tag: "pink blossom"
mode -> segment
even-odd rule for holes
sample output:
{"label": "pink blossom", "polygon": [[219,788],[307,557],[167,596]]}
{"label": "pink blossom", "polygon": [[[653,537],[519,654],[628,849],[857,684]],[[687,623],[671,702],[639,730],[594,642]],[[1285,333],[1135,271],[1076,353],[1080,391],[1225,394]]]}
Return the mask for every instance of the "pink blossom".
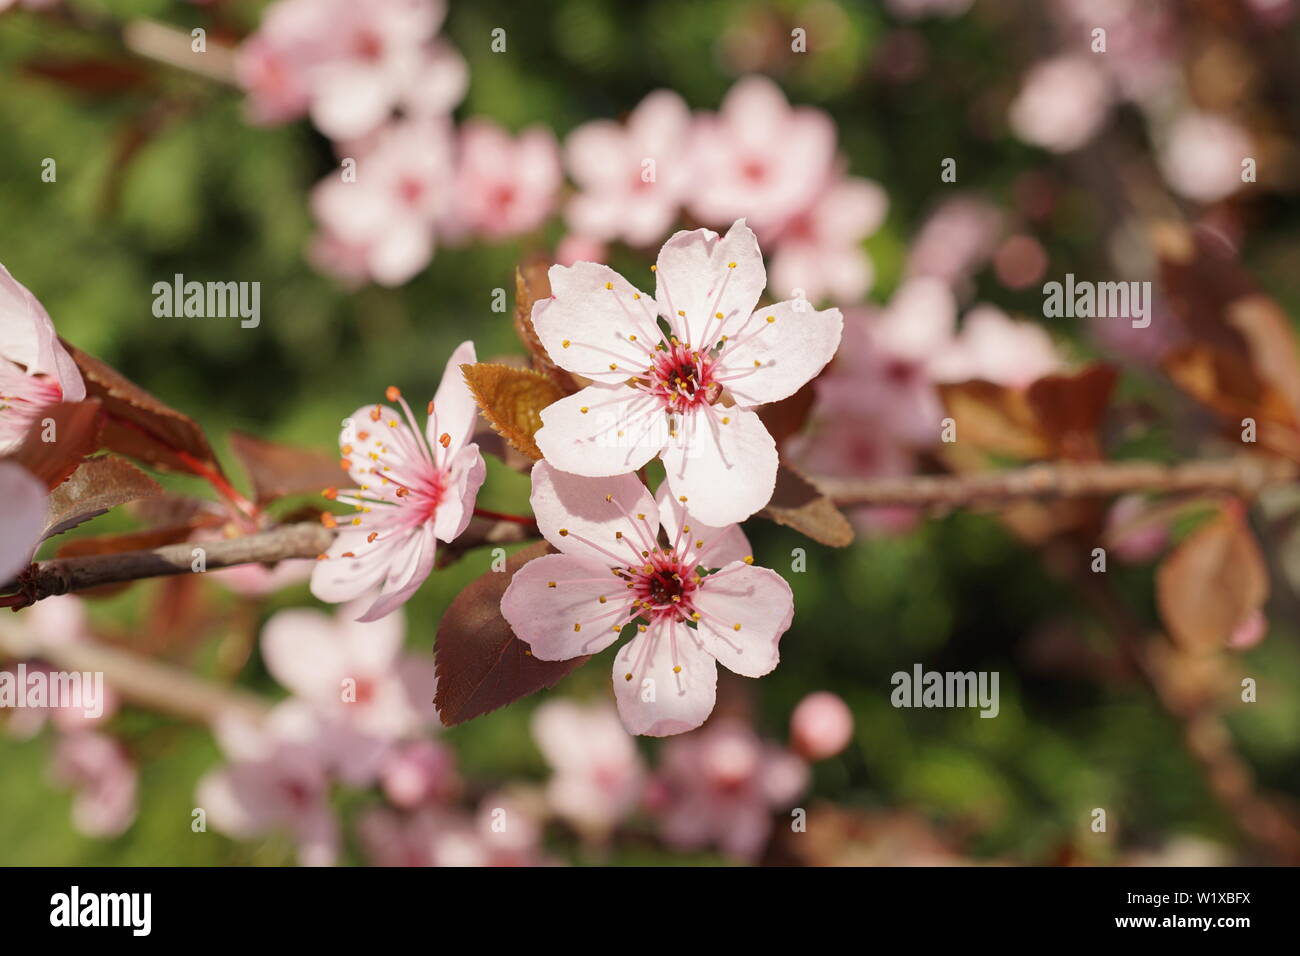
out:
{"label": "pink blossom", "polygon": [[[387,752],[379,769],[381,785],[390,802],[399,807],[412,808],[427,802],[444,800],[450,797],[459,789],[460,783],[456,770],[454,751],[445,745],[435,741],[424,739],[401,743]],[[424,697],[432,700],[434,684],[430,682],[422,691]]]}
{"label": "pink blossom", "polygon": [[807,759],[813,761],[826,759],[839,753],[852,741],[854,727],[853,714],[842,698],[832,692],[820,691],[805,696],[796,707],[791,717],[791,740],[793,749]]}
{"label": "pink blossom", "polygon": [[349,279],[369,278],[389,287],[405,283],[429,263],[435,247],[435,225],[451,208],[453,178],[451,125],[439,120],[407,120],[387,127],[360,147],[354,168],[346,167],[327,176],[312,191],[312,209],[323,230],[312,256],[317,267]]}
{"label": "pink blossom", "polygon": [[566,219],[573,231],[604,241],[622,239],[634,246],[648,246],[661,240],[671,227],[692,183],[688,151],[691,117],[685,102],[675,93],[663,89],[649,94],[631,113],[624,126],[608,120],[597,120],[581,125],[568,136],[565,146],[565,162],[580,190],[566,206]]}
{"label": "pink blossom", "polygon": [[340,445],[350,475],[359,487],[330,495],[358,509],[356,516],[343,522],[335,541],[314,569],[310,589],[318,599],[333,603],[351,601],[379,586],[380,593],[360,620],[374,622],[407,601],[433,569],[436,541],[450,542],[462,533],[472,517],[475,499],[486,473],[478,446],[470,441],[478,413],[459,366],[476,362],[473,342],[463,342],[451,355],[433,402],[429,402],[426,429],[420,432],[410,407],[395,388],[388,389],[388,400],[400,402],[405,419],[390,407],[376,404],[358,409],[341,432]]}
{"label": "pink blossom", "polygon": [[581,261],[605,263],[608,256],[608,249],[603,243],[585,236],[571,233],[567,235],[558,243],[555,254],[555,262],[561,265],[569,266]]}
{"label": "pink blossom", "polygon": [[601,838],[635,809],[640,800],[645,782],[644,767],[633,741],[624,729],[615,709],[604,704],[585,706],[564,699],[554,699],[542,704],[533,715],[532,735],[554,772],[547,788],[548,801],[555,813],[584,831]]}
{"label": "pink blossom", "polygon": [[559,149],[553,133],[545,126],[537,125],[525,130],[515,137],[488,119],[471,119],[461,126],[456,186],[455,228],[495,240],[521,235],[540,227],[554,209],[562,179]]}
{"label": "pink blossom", "polygon": [[86,395],[84,383],[75,363],[60,343],[50,316],[31,292],[14,278],[4,266],[0,264],[0,456],[16,449],[44,407],[62,401],[75,402],[83,400]]}
{"label": "pink blossom", "polygon": [[953,348],[937,359],[931,368],[938,381],[949,382],[980,379],[1011,387],[1024,387],[1041,377],[1062,370],[1063,363],[1048,334],[1042,327],[1031,322],[1014,320],[992,305],[980,305],[970,310],[965,316]]}
{"label": "pink blossom", "polygon": [[745,216],[761,231],[775,226],[809,208],[834,173],[836,133],[833,121],[822,110],[806,107],[792,108],[778,86],[764,76],[742,77],[727,94],[718,113],[697,117],[692,149],[694,180],[690,208],[695,216],[706,223],[723,224]]}
{"label": "pink blossom", "polygon": [[405,632],[404,616],[398,612],[369,623],[353,620],[356,608],[345,605],[332,617],[314,609],[293,608],[279,611],[268,620],[261,637],[262,656],[272,676],[318,714],[339,749],[335,762],[341,775],[357,783],[372,780],[393,742],[417,735],[438,720],[430,702],[435,684],[433,661],[401,654]]}
{"label": "pink blossom", "polygon": [[235,714],[221,718],[214,729],[230,763],[205,775],[197,785],[197,800],[213,827],[238,840],[251,840],[275,831],[289,832],[297,844],[302,865],[334,865],[340,844],[337,821],[328,801],[329,782],[324,728],[310,708],[294,700],[277,705],[259,725]]}
{"label": "pink blossom", "polygon": [[906,271],[906,277],[933,276],[955,287],[966,282],[990,259],[1002,229],[1002,214],[998,207],[978,196],[962,194],[940,203],[929,215],[916,236],[909,253]]}
{"label": "pink blossom", "polygon": [[1237,651],[1247,650],[1260,644],[1268,634],[1268,621],[1262,609],[1256,609],[1247,616],[1233,631],[1228,640],[1228,646]]}
{"label": "pink blossom", "polygon": [[1133,564],[1151,562],[1168,547],[1170,542],[1169,522],[1158,515],[1149,516],[1146,500],[1141,495],[1127,495],[1117,499],[1107,513],[1105,533],[1108,547],[1121,561]]}
{"label": "pink blossom", "polygon": [[905,20],[914,20],[934,16],[953,18],[963,14],[972,6],[973,0],[887,0],[887,5],[892,15]]}
{"label": "pink blossom", "polygon": [[809,208],[795,215],[781,225],[774,235],[776,250],[771,259],[772,280],[775,287],[814,302],[826,300],[847,304],[860,301],[870,289],[874,279],[873,265],[860,243],[883,224],[888,207],[887,195],[878,184],[866,179],[846,177],[832,181]]}
{"label": "pink blossom", "polygon": [[1092,59],[1080,54],[1059,56],[1035,65],[1025,78],[1021,91],[1010,107],[1009,119],[1014,133],[1023,141],[1060,153],[1069,152],[1085,144],[1100,129],[1112,105],[1112,92],[1106,75]]}
{"label": "pink blossom", "polygon": [[55,747],[51,772],[57,782],[76,790],[72,808],[73,824],[79,832],[92,837],[114,837],[125,831],[135,819],[137,808],[136,804],[137,774],[120,743],[105,734],[85,730],[60,737]]}
{"label": "pink blossom", "polygon": [[[838,309],[815,311],[802,299],[752,311],[767,282],[756,238],[742,219],[723,237],[706,229],[677,233],[659,250],[656,297],[650,300],[609,267],[590,263],[552,267],[549,274],[553,297],[534,306],[533,322],[543,346],[557,365],[592,380],[592,385],[543,409],[536,441],[548,461],[566,471],[595,478],[632,472],[657,455],[663,456],[669,488],[703,520],[718,526],[744,520],[769,502],[775,483],[778,451],[754,407],[788,397],[821,371],[838,348],[843,320]],[[667,336],[659,330],[657,315],[669,326]]]}
{"label": "pink blossom", "polygon": [[1209,203],[1228,197],[1242,186],[1242,162],[1254,153],[1251,140],[1242,128],[1226,118],[1207,113],[1191,112],[1179,116],[1172,125],[1159,152],[1159,164],[1166,181],[1180,195],[1198,202]]}
{"label": "pink blossom", "polygon": [[43,484],[18,464],[0,461],[0,497],[6,504],[0,511],[0,584],[5,584],[30,563],[33,553],[40,541],[46,518],[46,490]]}
{"label": "pink blossom", "polygon": [[539,849],[540,829],[528,810],[503,795],[488,795],[482,802],[478,815],[473,817],[460,811],[442,807],[423,807],[411,813],[400,813],[387,808],[375,808],[364,812],[358,824],[358,836],[366,856],[376,866],[446,867],[532,866],[549,864]]}
{"label": "pink blossom", "polygon": [[782,748],[763,742],[749,727],[732,720],[716,720],[700,732],[671,741],[664,748],[658,776],[664,796],[659,812],[662,837],[676,848],[696,850],[713,843],[725,853],[752,862],[761,855],[772,830],[772,812],[789,808],[808,787],[808,769],[801,759]]}
{"label": "pink blossom", "polygon": [[[564,473],[543,459],[533,467],[531,503],[541,534],[561,552],[532,560],[515,574],[500,603],[502,612],[516,634],[540,660],[563,660],[598,652],[611,645],[625,625],[638,621],[638,634],[615,655],[613,667],[615,696],[624,726],[633,734],[665,736],[698,727],[714,709],[718,662],[741,676],[758,677],[773,671],[778,661],[778,642],[793,620],[793,596],[788,584],[772,570],[752,566],[749,544],[739,526],[713,527],[698,520],[662,485],[656,500],[633,474],[591,479]],[[722,569],[706,576],[699,575],[698,567]],[[662,548],[657,537],[662,527],[668,546]]]}
{"label": "pink blossom", "polygon": [[255,122],[280,123],[310,112],[316,127],[335,140],[353,139],[373,131],[399,109],[407,116],[445,116],[462,99],[468,79],[464,60],[449,46],[435,37],[446,10],[442,0],[282,0],[267,9],[261,27],[241,46],[236,65],[238,79],[249,95],[249,112]]}
{"label": "pink blossom", "polygon": [[252,599],[260,599],[282,589],[308,581],[316,565],[310,560],[283,560],[270,567],[260,564],[243,565],[207,572],[210,580],[214,580],[241,597]]}

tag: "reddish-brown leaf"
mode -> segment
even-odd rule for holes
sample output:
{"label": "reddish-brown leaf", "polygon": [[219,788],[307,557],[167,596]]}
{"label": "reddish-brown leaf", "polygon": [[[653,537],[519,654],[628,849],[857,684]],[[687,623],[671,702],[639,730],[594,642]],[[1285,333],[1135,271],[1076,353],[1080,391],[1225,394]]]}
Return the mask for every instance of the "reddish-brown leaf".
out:
{"label": "reddish-brown leaf", "polygon": [[339,471],[337,458],[318,451],[265,440],[237,431],[230,434],[231,449],[245,469],[253,486],[258,503],[265,504],[281,497],[318,492],[338,482]]}
{"label": "reddish-brown leaf", "polygon": [[437,687],[435,705],[444,724],[455,725],[489,712],[552,685],[590,659],[586,656],[560,662],[542,661],[532,656],[527,646],[515,636],[500,611],[500,600],[514,574],[527,562],[548,552],[550,546],[540,541],[509,557],[504,572],[487,571],[455,598],[440,620],[436,637],[436,661]]}
{"label": "reddish-brown leaf", "polygon": [[200,525],[184,524],[117,534],[97,535],[76,537],[57,548],[56,557],[64,558],[123,553],[127,551],[145,550],[185,541]]}
{"label": "reddish-brown leaf", "polygon": [[[68,478],[87,457],[100,449],[103,421],[101,405],[97,400],[90,399],[80,402],[64,402],[45,407],[30,427],[24,441],[10,459],[21,465],[52,489]],[[53,441],[44,440],[52,435]]]}
{"label": "reddish-brown leaf", "polygon": [[151,85],[150,74],[135,64],[124,60],[82,59],[48,60],[43,58],[22,64],[21,69],[27,74],[45,79],[81,93],[92,94],[100,97],[119,96],[124,93],[139,91]]}
{"label": "reddish-brown leaf", "polygon": [[1156,577],[1158,607],[1164,624],[1177,644],[1188,651],[1207,652],[1222,648],[1237,627],[1262,606],[1268,595],[1269,585],[1267,568],[1259,548],[1245,522],[1241,507],[1234,505],[1225,509],[1182,541],[1159,566]]}
{"label": "reddish-brown leaf", "polygon": [[160,470],[203,475],[223,475],[203,430],[192,419],[168,406],[100,360],[63,342],[84,376],[88,396],[100,399],[107,417],[103,433],[103,446]]}
{"label": "reddish-brown leaf", "polygon": [[1028,387],[1026,397],[1037,422],[1038,429],[1053,447],[1054,457],[1076,460],[1097,460],[1102,457],[1099,431],[1113,393],[1117,377],[1115,368],[1098,362],[1072,373],[1049,375],[1038,379]]}
{"label": "reddish-brown leaf", "polygon": [[760,406],[758,410],[759,417],[779,448],[789,438],[800,433],[808,421],[816,396],[814,381],[809,381],[792,395],[779,401]]}
{"label": "reddish-brown leaf", "polygon": [[820,543],[832,547],[844,547],[852,543],[854,536],[852,525],[829,498],[790,465],[783,463],[779,466],[773,497],[760,514],[779,524],[792,528]]}
{"label": "reddish-brown leaf", "polygon": [[532,436],[541,426],[540,411],[565,396],[560,388],[542,373],[498,364],[478,363],[461,365],[465,379],[485,419],[511,446],[535,461],[543,457]]}
{"label": "reddish-brown leaf", "polygon": [[87,460],[79,466],[71,476],[52,491],[48,503],[46,525],[43,538],[65,531],[116,506],[138,499],[162,494],[160,486],[141,471],[122,459],[106,456]]}
{"label": "reddish-brown leaf", "polygon": [[578,391],[585,383],[557,365],[552,361],[537,335],[532,322],[534,304],[551,296],[548,274],[550,262],[541,258],[533,258],[520,265],[516,271],[516,302],[514,322],[517,335],[528,350],[533,368],[552,382],[564,396]]}
{"label": "reddish-brown leaf", "polygon": [[939,390],[949,416],[954,420],[957,445],[996,454],[1025,459],[1041,458],[1050,454],[1051,444],[1040,428],[1036,415],[1029,405],[1026,392],[981,380],[972,380],[967,382],[940,385]]}

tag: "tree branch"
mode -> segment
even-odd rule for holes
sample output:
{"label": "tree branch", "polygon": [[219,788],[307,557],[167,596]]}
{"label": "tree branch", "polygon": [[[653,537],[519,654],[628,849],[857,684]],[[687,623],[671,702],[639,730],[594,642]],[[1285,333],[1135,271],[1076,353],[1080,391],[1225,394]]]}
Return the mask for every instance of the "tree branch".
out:
{"label": "tree branch", "polygon": [[840,506],[958,506],[1043,498],[1105,497],[1134,492],[1220,491],[1251,498],[1265,487],[1295,482],[1300,475],[1296,462],[1244,455],[1233,458],[1168,465],[1152,462],[1071,462],[1033,465],[1011,470],[953,475],[888,477],[859,479],[815,477],[813,483]]}

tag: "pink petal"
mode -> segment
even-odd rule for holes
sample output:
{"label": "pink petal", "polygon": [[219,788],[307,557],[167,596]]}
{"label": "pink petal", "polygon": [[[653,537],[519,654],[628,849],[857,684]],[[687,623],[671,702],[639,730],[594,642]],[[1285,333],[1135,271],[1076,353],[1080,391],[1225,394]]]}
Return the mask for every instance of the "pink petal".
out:
{"label": "pink petal", "polygon": [[411,597],[432,571],[435,559],[436,543],[431,523],[426,521],[405,536],[395,555],[379,597],[365,614],[356,619],[363,622],[375,621],[397,609]]}
{"label": "pink petal", "polygon": [[437,510],[434,520],[434,531],[439,540],[446,542],[453,541],[462,534],[472,518],[477,495],[485,479],[486,465],[477,444],[469,444],[460,449],[451,462],[450,469],[451,482]]}
{"label": "pink petal", "polygon": [[825,368],[838,349],[843,329],[843,316],[837,308],[815,311],[807,301],[781,302],[754,312],[748,322],[738,328],[732,341],[723,346],[722,361],[726,386],[740,405],[749,406],[774,402],[792,395]]}
{"label": "pink petal", "polygon": [[659,525],[658,510],[646,487],[632,474],[598,478],[582,477],[561,471],[543,459],[533,466],[530,503],[540,531],[549,542],[563,552],[606,569],[637,560],[638,551],[654,544]]}
{"label": "pink petal", "polygon": [[341,691],[339,680],[348,673],[347,647],[339,640],[334,619],[320,611],[294,608],[277,612],[267,622],[261,634],[261,652],[267,668],[278,683],[298,696],[311,700],[336,701]]}
{"label": "pink petal", "polygon": [[667,482],[662,482],[656,494],[656,500],[662,526],[669,542],[676,542],[685,517],[685,526],[690,528],[689,538],[703,543],[698,550],[700,563],[709,568],[718,568],[753,555],[752,547],[740,526],[736,524],[720,527],[711,526],[688,514],[681,503],[671,493]]}
{"label": "pink petal", "polygon": [[546,459],[558,468],[571,473],[596,477],[626,474],[639,468],[660,452],[667,438],[667,424],[660,401],[625,386],[592,385],[545,408],[540,414],[543,425],[533,437]]}
{"label": "pink petal", "polygon": [[[691,344],[702,346],[711,344],[722,332],[739,326],[752,312],[767,283],[766,273],[756,237],[744,220],[736,220],[724,238],[707,229],[677,232],[664,244],[658,255],[656,275],[657,285],[656,298],[660,312],[679,335]],[[718,311],[723,314],[722,321],[715,318]]]}
{"label": "pink petal", "polygon": [[630,600],[621,581],[610,573],[609,569],[569,555],[553,554],[533,559],[515,573],[501,601],[501,611],[517,637],[529,645],[534,656],[541,660],[556,661],[597,653],[610,645],[619,636],[615,625],[621,625],[630,616]]}
{"label": "pink petal", "polygon": [[44,485],[19,465],[0,461],[0,500],[4,500],[4,507],[0,512],[0,583],[7,582],[28,564],[39,541],[46,517],[46,493]]}
{"label": "pink petal", "polygon": [[[379,586],[387,572],[397,541],[396,536],[388,536],[372,545],[366,542],[366,530],[348,528],[339,532],[323,560],[318,560],[312,570],[310,586],[311,593],[320,600],[329,603],[342,603],[353,600]],[[349,552],[356,557],[343,557]]]}
{"label": "pink petal", "polygon": [[690,628],[673,624],[654,625],[624,645],[615,656],[613,667],[613,684],[619,712],[629,733],[660,737],[681,733],[698,727],[708,718],[715,704],[717,675],[715,660],[699,643]]}
{"label": "pink petal", "polygon": [[434,414],[429,417],[426,432],[430,447],[436,449],[443,433],[450,435],[448,451],[456,453],[471,440],[478,418],[478,410],[471,391],[465,381],[462,364],[475,364],[477,360],[475,347],[473,341],[464,341],[455,349],[447,362],[437,391],[434,397]]}
{"label": "pink petal", "polygon": [[552,360],[563,368],[597,382],[618,385],[650,364],[648,350],[661,338],[654,317],[654,303],[606,265],[588,262],[579,262],[570,267],[552,266],[548,274],[554,298],[544,302],[545,308],[534,308],[533,321],[537,334]]}
{"label": "pink petal", "polygon": [[[683,439],[668,446],[663,455],[667,482],[675,498],[685,496],[688,512],[716,528],[741,522],[765,506],[771,498],[775,486],[778,458],[775,442],[755,412],[739,407],[717,410],[717,422],[709,422],[705,412],[697,412],[685,420]],[[721,417],[728,418],[728,424],[721,424]]]}
{"label": "pink petal", "polygon": [[[332,638],[342,649],[346,676],[358,677],[391,673],[398,659],[405,640],[406,626],[404,615],[396,614],[371,622],[355,620],[355,606],[340,607],[334,621]],[[338,687],[332,689],[337,698]]]}
{"label": "pink petal", "polygon": [[779,661],[778,643],[793,619],[793,596],[790,587],[780,575],[769,569],[750,566],[737,562],[704,579],[694,599],[695,606],[703,614],[699,624],[699,636],[708,652],[734,673],[749,677],[760,677],[772,671]]}

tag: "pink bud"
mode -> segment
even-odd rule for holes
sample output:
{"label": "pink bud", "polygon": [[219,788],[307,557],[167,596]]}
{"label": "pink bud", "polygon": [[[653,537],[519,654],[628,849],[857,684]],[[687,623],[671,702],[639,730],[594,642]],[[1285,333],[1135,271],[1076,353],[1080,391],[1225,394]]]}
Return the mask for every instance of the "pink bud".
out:
{"label": "pink bud", "polygon": [[384,791],[390,802],[399,807],[412,808],[428,800],[447,796],[455,790],[457,781],[453,754],[446,746],[430,741],[417,741],[394,750],[385,759],[380,773]]}
{"label": "pink bud", "polygon": [[822,760],[838,754],[848,745],[853,735],[853,716],[849,708],[838,695],[824,690],[807,695],[796,707],[791,718],[791,742],[794,750],[810,760]]}
{"label": "pink bud", "polygon": [[1266,617],[1262,610],[1257,609],[1242,621],[1235,629],[1229,639],[1228,643],[1230,647],[1236,650],[1247,650],[1259,644],[1267,634],[1268,625]]}

